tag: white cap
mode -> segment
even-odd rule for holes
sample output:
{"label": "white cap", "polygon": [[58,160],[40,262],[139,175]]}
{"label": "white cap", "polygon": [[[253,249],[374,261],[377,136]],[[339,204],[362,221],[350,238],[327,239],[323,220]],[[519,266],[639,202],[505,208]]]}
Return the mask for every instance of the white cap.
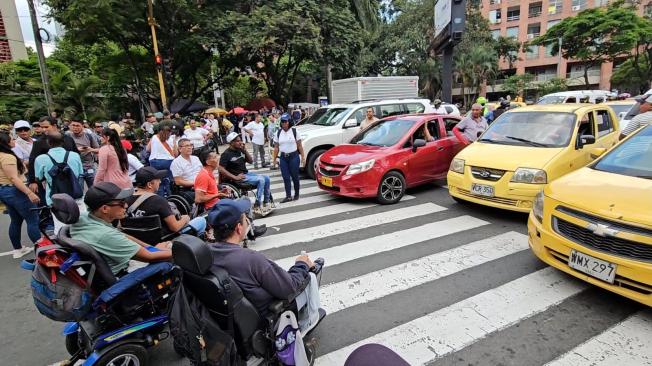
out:
{"label": "white cap", "polygon": [[31,129],[31,126],[29,122],[24,120],[19,120],[15,122],[13,127],[14,127],[15,130],[21,128],[27,128]]}
{"label": "white cap", "polygon": [[228,134],[226,138],[227,143],[230,143],[235,139],[240,136],[239,134],[235,132],[232,132]]}

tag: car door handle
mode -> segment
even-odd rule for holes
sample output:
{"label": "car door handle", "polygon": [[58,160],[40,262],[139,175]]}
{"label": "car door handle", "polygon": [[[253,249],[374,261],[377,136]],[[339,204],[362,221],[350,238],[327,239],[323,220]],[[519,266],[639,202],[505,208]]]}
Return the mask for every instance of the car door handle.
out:
{"label": "car door handle", "polygon": [[445,148],[446,147],[437,147],[437,151],[443,151]]}

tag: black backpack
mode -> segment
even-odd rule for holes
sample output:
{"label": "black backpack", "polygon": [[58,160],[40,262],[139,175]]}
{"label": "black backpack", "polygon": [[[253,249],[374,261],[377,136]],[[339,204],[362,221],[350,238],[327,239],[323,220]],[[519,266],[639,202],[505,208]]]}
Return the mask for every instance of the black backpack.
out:
{"label": "black backpack", "polygon": [[[293,126],[291,129],[293,133],[296,142],[297,138],[297,133],[295,128]],[[277,140],[280,139],[280,134],[282,130],[282,128],[279,128],[277,131]]]}
{"label": "black backpack", "polygon": [[234,340],[230,335],[222,330],[219,325],[212,317],[205,305],[189,291],[185,289],[182,282],[170,299],[170,306],[168,311],[170,332],[173,337],[173,345],[176,352],[189,359],[192,365],[209,366],[226,366],[239,365],[238,356]]}
{"label": "black backpack", "polygon": [[74,199],[78,199],[83,197],[83,188],[79,179],[75,175],[71,167],[67,164],[69,153],[71,152],[67,151],[62,162],[56,162],[52,156],[48,154],[46,154],[50,159],[52,161],[53,165],[47,173],[51,176],[50,195],[51,196],[55,194],[65,193],[69,195]]}

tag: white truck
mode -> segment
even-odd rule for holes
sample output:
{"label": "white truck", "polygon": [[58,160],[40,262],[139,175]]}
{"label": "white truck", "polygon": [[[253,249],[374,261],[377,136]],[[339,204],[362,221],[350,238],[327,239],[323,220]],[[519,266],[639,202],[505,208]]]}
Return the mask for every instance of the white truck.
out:
{"label": "white truck", "polygon": [[418,76],[388,76],[386,77],[362,77],[336,80],[332,81],[332,104],[340,104],[374,100],[404,98],[417,98],[419,89]]}

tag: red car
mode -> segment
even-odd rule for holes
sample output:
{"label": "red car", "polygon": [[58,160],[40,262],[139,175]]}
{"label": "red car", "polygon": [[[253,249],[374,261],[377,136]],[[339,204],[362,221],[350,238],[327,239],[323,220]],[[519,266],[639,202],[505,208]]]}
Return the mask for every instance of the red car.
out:
{"label": "red car", "polygon": [[[320,188],[332,194],[351,197],[376,197],[381,204],[390,204],[398,202],[408,188],[445,178],[452,159],[464,146],[453,134],[452,129],[461,119],[455,116],[428,114],[392,116],[379,121],[357,134],[349,143],[331,148],[319,158],[319,168],[315,174]],[[429,134],[432,141],[425,141]]]}

